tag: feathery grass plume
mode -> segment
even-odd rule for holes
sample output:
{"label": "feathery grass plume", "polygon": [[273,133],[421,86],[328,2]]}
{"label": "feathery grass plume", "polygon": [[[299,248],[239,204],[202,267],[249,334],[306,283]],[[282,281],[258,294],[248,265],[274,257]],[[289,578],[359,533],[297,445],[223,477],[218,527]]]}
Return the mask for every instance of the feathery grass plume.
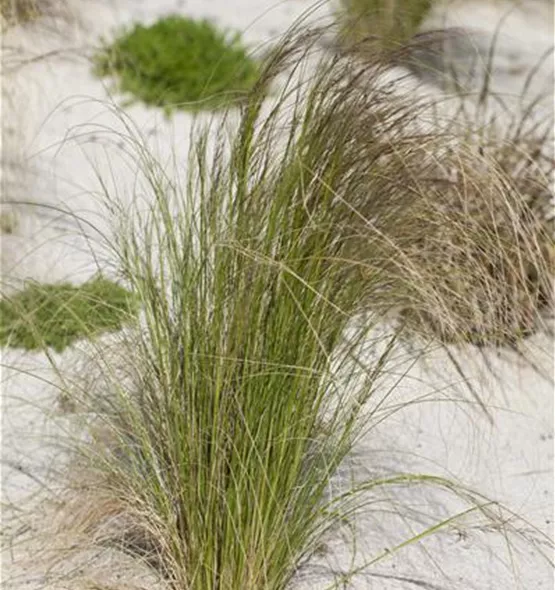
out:
{"label": "feathery grass plume", "polygon": [[[213,147],[206,132],[192,148],[187,183],[177,185],[150,156],[141,137],[130,138],[151,200],[147,207],[137,201],[133,212],[123,211],[117,253],[121,269],[143,308],[142,328],[123,337],[118,355],[99,355],[107,389],[84,400],[91,413],[89,440],[81,450],[91,486],[80,491],[87,502],[82,528],[100,542],[111,541],[150,561],[175,589],[276,590],[286,588],[332,528],[353,511],[356,491],[335,490],[329,484],[371,417],[369,402],[398,337],[393,333],[375,349],[380,351],[369,368],[356,355],[369,331],[391,311],[406,303],[426,312],[439,302],[447,312],[458,310],[442,300],[451,290],[435,288],[444,267],[424,263],[431,250],[425,238],[441,240],[446,222],[463,235],[469,230],[435,202],[450,184],[434,176],[445,158],[469,176],[457,157],[448,157],[447,138],[417,131],[418,104],[396,99],[391,87],[382,83],[383,57],[361,65],[334,56],[324,60],[306,85],[301,75],[318,35],[287,38],[270,58],[243,109],[237,132],[226,139],[224,124]],[[274,103],[264,104],[267,86],[283,73],[287,79]],[[472,509],[482,510],[482,502],[463,492]],[[456,197],[464,197],[465,180],[458,179]],[[368,483],[359,490],[396,482],[389,480]],[[124,376],[118,371],[117,358],[125,358]],[[405,481],[429,483],[430,478],[415,476]],[[413,256],[413,244],[425,245]]]}

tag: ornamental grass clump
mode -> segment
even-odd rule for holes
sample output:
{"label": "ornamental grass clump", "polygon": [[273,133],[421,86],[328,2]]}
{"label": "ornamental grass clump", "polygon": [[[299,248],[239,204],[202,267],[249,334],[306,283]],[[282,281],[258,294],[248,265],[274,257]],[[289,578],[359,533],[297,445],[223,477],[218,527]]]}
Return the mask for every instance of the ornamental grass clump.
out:
{"label": "ornamental grass clump", "polygon": [[339,41],[341,45],[350,48],[356,48],[370,54],[378,48],[387,50],[397,48],[409,41],[417,32],[424,19],[434,4],[434,0],[339,0],[336,10],[339,27]]}
{"label": "ornamental grass clump", "polygon": [[516,347],[535,332],[547,329],[553,303],[554,243],[549,221],[525,199],[495,160],[487,161],[484,155],[477,158],[460,159],[454,167],[448,157],[433,179],[423,177],[423,182],[431,183],[427,190],[430,196],[423,221],[427,227],[404,252],[396,272],[410,276],[410,295],[401,314],[411,328],[450,343],[473,343],[481,346]]}
{"label": "ornamental grass clump", "polygon": [[[372,399],[400,334],[393,331],[374,343],[371,357],[360,355],[369,332],[389,317],[400,318],[399,332],[411,324],[399,313],[410,308],[421,319],[438,308],[441,321],[459,327],[459,300],[467,294],[445,283],[446,268],[462,237],[478,237],[484,264],[469,264],[477,272],[512,256],[491,249],[508,243],[503,234],[482,235],[490,226],[468,226],[461,202],[485,187],[511,202],[512,193],[479,155],[441,135],[418,131],[419,104],[398,98],[383,80],[384,56],[361,65],[338,57],[325,58],[308,82],[301,77],[318,35],[300,39],[287,39],[269,60],[242,110],[238,130],[230,135],[224,122],[218,133],[203,134],[192,147],[187,182],[178,184],[148,155],[143,138],[131,139],[142,178],[135,211],[123,208],[116,251],[120,267],[143,309],[139,326],[123,335],[116,354],[97,355],[107,385],[100,396],[86,388],[80,393],[89,411],[88,434],[73,473],[86,473],[75,496],[85,504],[80,514],[73,506],[72,519],[97,544],[109,542],[149,562],[175,590],[285,590],[334,527],[355,513],[359,491],[399,483],[433,483],[458,495],[457,485],[421,475],[377,479],[354,488],[336,478],[338,469],[372,419]],[[286,71],[289,77],[273,104],[264,104],[269,84]],[[499,285],[492,281],[479,304],[497,305]],[[459,494],[476,510],[486,510],[466,492]],[[449,245],[443,266],[429,259],[432,252],[439,260]],[[145,211],[144,192],[152,196]],[[123,360],[124,371],[113,366]]]}
{"label": "ornamental grass clump", "polygon": [[121,33],[110,43],[106,42],[94,57],[94,72],[101,77],[112,76],[117,90],[149,105],[162,107],[169,111],[179,108],[191,110],[218,109],[240,101],[252,87],[259,73],[259,66],[242,43],[240,35],[221,30],[207,20],[200,21],[175,15],[163,18],[148,26],[139,23]]}
{"label": "ornamental grass clump", "polygon": [[[446,121],[438,119],[434,122],[440,130],[447,127],[457,140],[458,150],[449,150],[428,169],[429,195],[438,194],[429,201],[434,209],[426,217],[431,231],[423,244],[417,240],[412,251],[420,269],[433,265],[431,275],[442,269],[437,282],[437,301],[419,317],[427,317],[426,326],[449,343],[471,342],[475,344],[520,349],[526,338],[538,331],[549,331],[553,315],[555,259],[555,196],[553,184],[555,165],[552,137],[553,117],[543,106],[546,96],[527,96],[531,83],[547,53],[527,75],[521,95],[513,102],[493,91],[491,82],[495,44],[494,40],[479,94],[465,94],[460,91],[447,99],[454,104]],[[421,174],[427,168],[418,163],[411,174]],[[430,303],[426,294],[424,309]]]}
{"label": "ornamental grass clump", "polygon": [[[212,161],[205,140],[200,140],[192,154],[189,185],[175,187],[143,152],[141,167],[147,174],[154,200],[149,216],[134,220],[119,242],[120,265],[143,307],[143,330],[128,337],[125,355],[131,367],[124,382],[113,383],[110,393],[87,401],[97,417],[90,432],[94,443],[87,456],[96,469],[93,489],[79,494],[101,508],[92,524],[87,510],[87,528],[99,539],[109,539],[148,560],[175,589],[280,589],[288,586],[302,562],[315,550],[323,535],[340,518],[339,506],[328,495],[328,483],[358,434],[360,415],[372,389],[371,375],[356,396],[353,387],[339,388],[358,369],[349,362],[360,335],[347,342],[344,333],[349,322],[363,308],[362,302],[379,284],[379,270],[363,282],[353,280],[348,254],[355,236],[341,236],[341,211],[350,216],[337,191],[356,187],[365,171],[353,167],[357,147],[346,139],[357,123],[352,115],[335,141],[317,134],[319,123],[349,91],[330,96],[335,70],[325,75],[303,105],[294,105],[293,123],[278,147],[275,140],[287,107],[284,100],[266,119],[260,114],[266,88],[283,59],[272,62],[243,112],[240,129],[229,145],[223,139]],[[352,93],[351,109],[360,108],[363,98]]]}

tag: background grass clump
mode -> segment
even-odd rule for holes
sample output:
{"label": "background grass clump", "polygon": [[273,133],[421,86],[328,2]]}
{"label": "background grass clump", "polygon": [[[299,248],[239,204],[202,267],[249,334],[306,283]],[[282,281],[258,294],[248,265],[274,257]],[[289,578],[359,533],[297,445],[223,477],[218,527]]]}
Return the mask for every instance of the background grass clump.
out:
{"label": "background grass clump", "polygon": [[0,300],[0,345],[31,350],[50,346],[59,353],[74,341],[80,338],[93,336],[102,332],[118,330],[129,316],[137,311],[137,306],[131,294],[124,288],[102,277],[97,277],[82,285],[77,287],[68,283],[52,284],[33,283],[11,297]]}
{"label": "background grass clump", "polygon": [[396,48],[411,39],[417,32],[424,19],[434,3],[434,0],[339,0],[338,15],[340,26],[340,42],[348,46],[352,46],[362,42],[372,43],[373,47],[390,48]]}
{"label": "background grass clump", "polygon": [[34,19],[42,13],[42,7],[45,2],[38,2],[35,0],[0,0],[0,12],[4,26],[9,26],[21,22],[25,22]]}
{"label": "background grass clump", "polygon": [[0,13],[2,29],[5,30],[16,25],[24,24],[35,20],[41,17],[49,17],[59,16],[66,13],[66,4],[65,0],[0,0]]}
{"label": "background grass clump", "polygon": [[101,77],[112,75],[116,77],[118,90],[129,94],[149,105],[160,106],[167,109],[182,108],[193,110],[221,108],[240,99],[252,86],[258,74],[258,63],[249,56],[246,48],[242,45],[240,35],[221,31],[207,19],[199,21],[179,16],[170,16],[161,19],[151,26],[137,24],[117,37],[111,44],[106,44],[94,58],[94,72]]}

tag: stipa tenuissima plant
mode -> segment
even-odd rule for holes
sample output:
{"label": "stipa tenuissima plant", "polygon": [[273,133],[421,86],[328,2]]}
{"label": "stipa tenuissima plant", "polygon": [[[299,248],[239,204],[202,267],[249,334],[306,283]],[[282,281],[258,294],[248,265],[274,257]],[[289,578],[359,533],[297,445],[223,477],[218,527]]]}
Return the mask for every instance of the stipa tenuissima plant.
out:
{"label": "stipa tenuissima plant", "polygon": [[[88,501],[83,526],[98,542],[113,541],[148,560],[174,589],[253,590],[286,588],[332,526],[352,510],[355,490],[334,496],[329,484],[368,419],[368,403],[396,340],[390,335],[370,369],[355,361],[363,337],[384,315],[409,307],[421,316],[439,303],[442,318],[460,317],[456,304],[449,304],[453,289],[437,287],[443,266],[425,263],[432,247],[425,240],[456,244],[469,230],[440,198],[445,185],[464,201],[461,179],[444,180],[451,166],[466,174],[471,152],[450,153],[444,138],[416,131],[417,106],[394,98],[389,87],[381,83],[382,62],[360,66],[335,57],[323,62],[307,88],[297,78],[312,44],[293,39],[272,56],[242,112],[238,129],[228,140],[223,132],[213,148],[205,134],[192,150],[186,185],[176,185],[148,154],[140,137],[132,144],[152,201],[147,212],[139,207],[120,230],[116,251],[123,272],[143,308],[141,328],[122,341],[119,355],[100,355],[106,389],[84,400],[92,414],[87,442],[81,450],[91,487],[79,492]],[[268,84],[291,65],[293,70],[275,103],[263,105]],[[125,377],[113,367],[120,357],[126,359]],[[415,477],[406,481],[430,483],[430,478]],[[396,483],[384,480],[365,487]]]}

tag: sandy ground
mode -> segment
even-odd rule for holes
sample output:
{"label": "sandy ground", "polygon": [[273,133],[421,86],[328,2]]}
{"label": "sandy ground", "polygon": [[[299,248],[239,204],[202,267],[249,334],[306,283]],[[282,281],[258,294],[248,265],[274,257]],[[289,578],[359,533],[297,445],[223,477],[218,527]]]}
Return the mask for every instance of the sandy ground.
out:
{"label": "sandy ground", "polygon": [[[425,487],[392,487],[373,497],[372,510],[356,519],[356,546],[338,536],[298,578],[298,589],[325,588],[330,576],[380,558],[344,586],[360,589],[494,590],[552,588],[554,574],[546,557],[553,555],[547,540],[553,537],[553,341],[539,337],[530,343],[531,356],[546,377],[509,355],[489,359],[499,377],[494,380],[476,351],[467,351],[465,364],[491,415],[491,422],[472,404],[460,378],[439,351],[411,368],[402,358],[389,378],[408,370],[408,375],[387,399],[380,416],[390,415],[371,429],[358,446],[350,468],[359,476],[408,472],[450,477],[498,502],[518,516],[498,521],[495,528],[474,512],[417,544],[393,552],[405,539],[469,506],[452,495]],[[252,47],[262,47],[279,36],[312,5],[308,0],[285,0],[278,3],[259,0],[156,0],[76,0],[70,4],[67,20],[38,23],[27,30],[10,30],[3,40],[2,151],[2,201],[20,201],[14,233],[2,237],[1,259],[4,290],[18,289],[24,279],[85,281],[101,267],[109,272],[112,264],[99,238],[111,231],[98,198],[98,173],[120,197],[133,196],[136,169],[121,157],[116,133],[123,123],[107,106],[108,88],[92,76],[86,57],[101,36],[135,19],[148,22],[169,11],[213,19],[219,24],[241,30]],[[64,561],[66,539],[56,541],[45,533],[43,512],[35,507],[41,498],[56,496],[57,475],[64,466],[63,440],[74,433],[71,421],[59,412],[56,375],[45,355],[2,350],[2,588],[87,588],[75,580],[102,578],[123,588],[157,588],[153,575],[116,553],[84,554],[79,561]],[[507,16],[499,35],[493,81],[494,89],[516,103],[528,74],[553,43],[552,16],[547,2],[532,0]],[[462,70],[487,59],[488,47],[507,6],[503,2],[460,0],[430,16],[426,29],[446,24],[463,27],[465,35],[450,48]],[[126,111],[161,162],[185,162],[193,120],[188,113],[177,113],[168,121],[156,110],[133,104]],[[529,93],[545,95],[534,113],[540,122],[552,108],[553,57],[542,62]],[[54,357],[64,366],[72,365],[76,349]],[[41,559],[39,548],[62,561],[55,567]],[[324,5],[307,18],[317,22],[328,13]],[[392,414],[400,402],[415,402]],[[433,88],[434,80],[426,78],[426,92]],[[381,390],[385,396],[391,383],[384,382]]]}

